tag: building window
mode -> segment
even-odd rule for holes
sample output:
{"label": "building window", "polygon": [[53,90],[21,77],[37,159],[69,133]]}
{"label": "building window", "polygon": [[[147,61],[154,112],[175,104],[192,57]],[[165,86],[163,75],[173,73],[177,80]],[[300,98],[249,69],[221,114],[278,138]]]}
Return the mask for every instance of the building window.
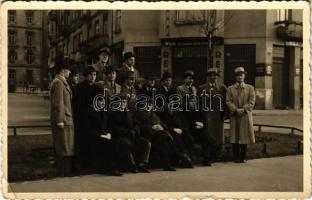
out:
{"label": "building window", "polygon": [[10,80],[15,80],[15,74],[16,74],[14,69],[10,69],[9,71],[8,78]]}
{"label": "building window", "polygon": [[121,10],[117,10],[116,12],[115,19],[115,31],[116,33],[120,33],[121,31],[121,19],[122,15]]}
{"label": "building window", "polygon": [[289,10],[285,9],[279,9],[281,10],[277,10],[277,21],[287,21],[289,18]]}
{"label": "building window", "polygon": [[15,45],[16,43],[16,32],[14,31],[10,31],[9,34],[9,44],[11,45]]}
{"label": "building window", "polygon": [[17,54],[15,49],[10,49],[8,53],[9,61],[9,63],[15,63],[15,62],[17,59]]}
{"label": "building window", "polygon": [[27,31],[26,36],[27,45],[32,45],[33,43],[33,33],[32,32],[28,32]]}
{"label": "building window", "polygon": [[26,11],[26,20],[28,24],[32,24],[33,22],[33,15],[34,15],[33,11]]}
{"label": "building window", "polygon": [[177,11],[176,12],[176,24],[196,24],[203,23],[205,20],[206,16],[206,12],[202,10],[179,10]]}
{"label": "building window", "polygon": [[8,12],[8,16],[9,22],[13,23],[16,22],[16,11],[10,10]]}
{"label": "building window", "polygon": [[33,62],[33,58],[34,60],[33,55],[33,50],[31,49],[27,49],[27,50],[26,54],[27,64],[32,64]]}
{"label": "building window", "polygon": [[95,36],[101,35],[100,34],[100,23],[98,19],[95,23],[95,27],[94,25],[95,29]]}

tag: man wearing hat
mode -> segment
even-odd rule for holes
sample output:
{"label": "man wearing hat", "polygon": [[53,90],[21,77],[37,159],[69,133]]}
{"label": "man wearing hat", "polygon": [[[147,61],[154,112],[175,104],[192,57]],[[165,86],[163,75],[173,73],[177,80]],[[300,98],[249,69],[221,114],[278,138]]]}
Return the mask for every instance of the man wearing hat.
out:
{"label": "man wearing hat", "polygon": [[87,137],[88,137],[88,130],[83,128],[85,127],[83,125],[84,121],[83,119],[88,109],[93,102],[94,98],[97,94],[102,94],[103,92],[97,84],[95,84],[95,83],[97,72],[93,66],[88,66],[84,71],[83,76],[84,74],[84,81],[79,83],[78,82],[77,89],[78,109],[77,116],[76,116],[79,129],[79,133],[77,136],[77,149],[79,149],[79,154],[81,157],[80,161],[81,159],[82,164],[88,164],[87,160],[88,156],[88,146],[85,142]]}
{"label": "man wearing hat", "polygon": [[220,76],[218,68],[209,68],[207,72],[207,82],[199,87],[198,91],[198,95],[200,98],[201,103],[200,110],[202,111],[204,118],[204,123],[203,134],[209,135],[205,138],[210,138],[213,145],[207,148],[207,152],[204,156],[204,162],[208,162],[213,161],[218,159],[221,150],[224,143],[223,122],[227,115],[226,96],[226,90],[227,90],[226,86],[217,82],[217,77]]}
{"label": "man wearing hat", "polygon": [[129,103],[131,106],[135,104],[132,103],[135,103],[136,99],[136,95],[137,93],[136,89],[134,85],[135,85],[135,73],[131,71],[128,71],[125,75],[125,81],[123,85],[121,87],[121,94],[125,96],[129,99]]}
{"label": "man wearing hat", "polygon": [[155,80],[156,78],[153,76],[149,76],[151,75],[147,76],[146,75],[145,81],[145,85],[144,83],[143,87],[138,90],[138,94],[142,94],[146,95],[150,98],[152,98],[153,92],[153,90],[156,95]]}
{"label": "man wearing hat", "polygon": [[127,77],[127,75],[129,72],[133,72],[134,74],[134,79],[136,83],[140,78],[140,76],[138,70],[134,67],[135,65],[135,57],[133,53],[131,52],[126,52],[123,56],[123,65],[118,71],[117,76],[117,80],[118,84],[119,84],[123,85]]}
{"label": "man wearing hat", "polygon": [[180,97],[182,101],[183,110],[190,109],[192,110],[195,109],[195,102],[193,101],[195,96],[197,95],[197,91],[195,86],[193,86],[194,78],[194,72],[189,70],[186,70],[184,74],[184,84],[181,85],[177,87],[177,93]]}
{"label": "man wearing hat", "polygon": [[72,92],[68,83],[67,80],[69,76],[70,72],[69,66],[65,60],[63,55],[59,54],[55,62],[55,68],[57,74],[51,84],[50,94],[51,106],[51,114],[50,116],[52,129],[54,148],[56,156],[56,163],[58,172],[60,176],[70,176],[72,172],[72,158],[74,154],[74,126],[73,122],[72,99]]}
{"label": "man wearing hat", "polygon": [[255,91],[253,86],[243,82],[247,73],[243,67],[237,67],[235,70],[236,83],[230,86],[227,90],[226,99],[226,103],[228,107],[230,114],[230,141],[232,144],[234,162],[240,163],[244,163],[246,156],[247,144],[255,143],[255,138],[253,126],[253,120],[252,111],[254,107],[255,103]]}
{"label": "man wearing hat", "polygon": [[98,84],[103,92],[104,90],[104,95],[106,95],[109,97],[111,97],[113,95],[120,94],[121,92],[121,86],[117,83],[116,82],[117,72],[116,74],[116,69],[114,66],[108,65],[105,72],[105,77],[106,77],[104,81],[100,81]]}
{"label": "man wearing hat", "polygon": [[100,81],[105,79],[105,73],[106,69],[109,64],[109,59],[111,55],[110,49],[108,47],[104,47],[99,50],[99,55],[98,53],[99,60],[94,66],[95,69],[98,73],[97,81]]}

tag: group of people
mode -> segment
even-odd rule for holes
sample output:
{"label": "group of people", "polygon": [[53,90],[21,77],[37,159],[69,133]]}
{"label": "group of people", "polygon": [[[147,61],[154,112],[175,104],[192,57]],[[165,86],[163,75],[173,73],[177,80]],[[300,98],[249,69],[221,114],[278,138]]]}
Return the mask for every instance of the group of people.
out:
{"label": "group of people", "polygon": [[[79,81],[79,74],[72,69],[61,53],[55,60],[55,69],[57,73],[50,87],[51,111],[51,120],[57,168],[61,176],[69,176],[73,174],[73,170],[90,169],[100,173],[116,176],[121,176],[123,171],[149,173],[151,167],[158,168],[168,171],[176,171],[176,167],[193,168],[193,160],[194,144],[201,144],[202,165],[207,166],[218,160],[224,143],[223,123],[225,119],[230,118],[230,141],[232,145],[234,162],[245,163],[247,144],[255,142],[252,117],[252,110],[255,104],[255,92],[253,86],[244,83],[246,72],[243,67],[237,67],[235,71],[236,83],[228,87],[218,83],[219,70],[215,68],[209,68],[207,72],[207,82],[197,87],[193,84],[195,76],[193,71],[187,70],[184,75],[184,83],[176,87],[173,86],[173,75],[165,71],[160,78],[160,83],[156,85],[156,77],[148,76],[143,79],[135,67],[135,55],[131,52],[125,53],[123,57],[123,66],[118,68],[109,65],[110,53],[109,49],[105,47],[99,51],[99,62],[94,65],[87,66],[83,73],[84,81]],[[180,101],[175,101],[176,96]],[[146,100],[142,102],[141,97]]]}

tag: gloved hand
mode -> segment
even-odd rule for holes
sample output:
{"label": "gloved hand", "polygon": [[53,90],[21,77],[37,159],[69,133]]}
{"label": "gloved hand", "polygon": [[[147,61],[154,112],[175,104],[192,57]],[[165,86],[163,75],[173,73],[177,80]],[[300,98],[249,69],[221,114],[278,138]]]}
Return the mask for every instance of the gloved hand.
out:
{"label": "gloved hand", "polygon": [[179,128],[173,128],[173,131],[178,134],[182,134],[183,131]]}
{"label": "gloved hand", "polygon": [[204,124],[201,122],[195,122],[195,127],[196,129],[200,129],[204,127]]}

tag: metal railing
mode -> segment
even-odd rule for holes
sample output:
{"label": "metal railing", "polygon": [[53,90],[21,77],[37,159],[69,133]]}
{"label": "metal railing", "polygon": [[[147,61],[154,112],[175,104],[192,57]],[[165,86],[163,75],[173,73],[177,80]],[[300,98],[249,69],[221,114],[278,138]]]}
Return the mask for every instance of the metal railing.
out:
{"label": "metal railing", "polygon": [[[258,127],[258,132],[262,133],[260,132],[262,132],[262,127],[273,128],[288,129],[290,130],[290,133],[288,134],[293,135],[295,134],[295,130],[296,131],[303,133],[303,130],[295,127],[287,126],[274,125],[262,124],[253,124],[254,128],[255,126]],[[229,122],[227,121],[223,122],[229,124]]]}
{"label": "metal railing", "polygon": [[17,136],[18,135],[17,133],[17,129],[28,128],[51,128],[51,125],[20,125],[16,126],[8,126],[8,129],[13,129],[13,136]]}

